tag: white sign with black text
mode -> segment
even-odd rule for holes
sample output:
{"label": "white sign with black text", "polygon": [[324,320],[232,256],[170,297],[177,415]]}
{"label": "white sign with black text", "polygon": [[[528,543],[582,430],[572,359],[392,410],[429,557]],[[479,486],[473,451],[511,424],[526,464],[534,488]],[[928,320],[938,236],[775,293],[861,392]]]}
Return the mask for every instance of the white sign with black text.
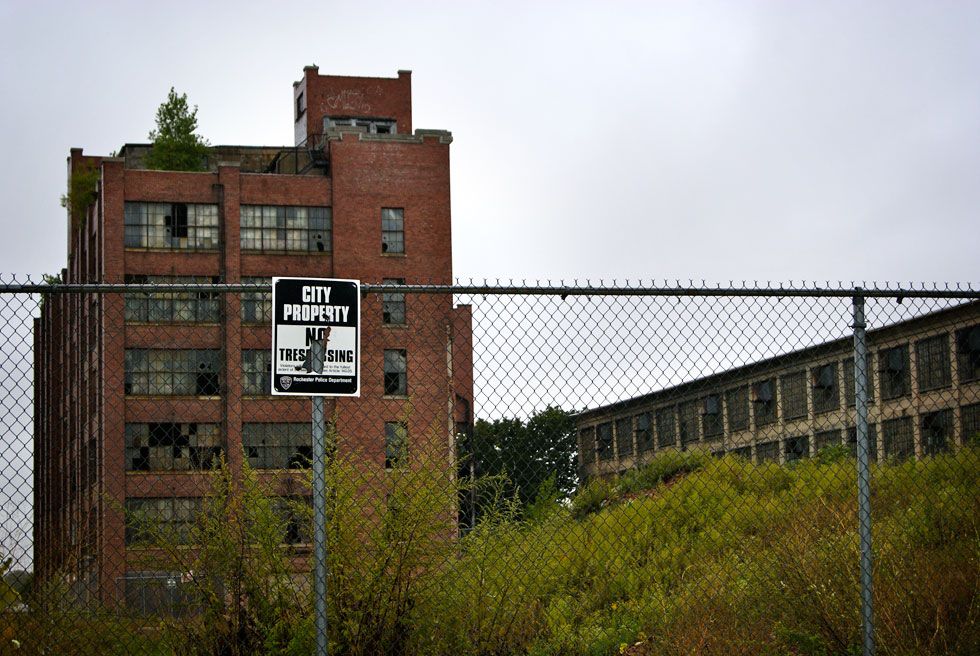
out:
{"label": "white sign with black text", "polygon": [[[359,332],[360,294],[359,280],[273,277],[272,282],[273,321],[272,326],[272,394],[279,395],[322,396],[359,396],[360,352]],[[313,367],[311,344],[316,340],[325,341],[322,367]]]}

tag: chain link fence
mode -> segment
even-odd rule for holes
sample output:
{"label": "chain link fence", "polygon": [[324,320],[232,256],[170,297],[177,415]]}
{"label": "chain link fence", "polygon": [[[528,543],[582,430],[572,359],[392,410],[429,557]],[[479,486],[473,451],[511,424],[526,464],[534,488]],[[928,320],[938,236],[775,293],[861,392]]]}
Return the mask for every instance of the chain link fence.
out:
{"label": "chain link fence", "polygon": [[[326,400],[326,631],[330,654],[977,654],[980,650],[980,293],[968,287],[902,285],[754,287],[431,286],[363,285],[361,397]],[[311,402],[270,395],[271,303],[268,278],[236,284],[170,277],[123,285],[39,285],[10,279],[0,290],[0,539],[0,654],[314,654]]]}

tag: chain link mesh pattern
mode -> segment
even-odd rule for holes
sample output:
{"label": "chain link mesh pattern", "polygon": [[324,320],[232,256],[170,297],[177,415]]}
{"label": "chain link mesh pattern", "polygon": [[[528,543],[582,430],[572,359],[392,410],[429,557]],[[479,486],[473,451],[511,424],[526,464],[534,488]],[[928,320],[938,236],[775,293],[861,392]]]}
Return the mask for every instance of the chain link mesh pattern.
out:
{"label": "chain link mesh pattern", "polygon": [[[874,639],[878,654],[974,654],[980,651],[980,296],[970,288],[903,285],[752,287],[407,286],[389,283],[362,287],[362,397],[327,400],[327,628],[331,654],[860,654],[863,644],[859,526],[853,296],[865,299]],[[0,589],[0,654],[308,654],[314,652],[310,400],[269,396],[268,284],[34,285],[13,280],[0,289],[0,480],[3,580]]]}

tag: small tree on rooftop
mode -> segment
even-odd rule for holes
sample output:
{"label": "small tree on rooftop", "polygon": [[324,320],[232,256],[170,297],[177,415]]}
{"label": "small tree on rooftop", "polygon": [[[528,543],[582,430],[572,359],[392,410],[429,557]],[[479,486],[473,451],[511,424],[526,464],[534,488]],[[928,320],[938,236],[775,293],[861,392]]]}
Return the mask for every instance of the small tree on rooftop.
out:
{"label": "small tree on rooftop", "polygon": [[156,115],[156,129],[149,132],[149,137],[153,142],[153,147],[145,161],[147,168],[162,170],[193,171],[205,170],[208,142],[197,134],[197,107],[190,108],[186,94],[177,94],[172,86],[166,101],[159,106]]}

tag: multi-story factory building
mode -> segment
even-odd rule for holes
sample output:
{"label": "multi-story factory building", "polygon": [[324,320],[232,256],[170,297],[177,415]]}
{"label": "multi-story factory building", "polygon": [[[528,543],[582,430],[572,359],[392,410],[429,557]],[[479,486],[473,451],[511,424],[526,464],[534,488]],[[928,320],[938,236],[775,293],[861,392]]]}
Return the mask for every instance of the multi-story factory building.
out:
{"label": "multi-story factory building", "polygon": [[[577,415],[580,476],[584,479],[613,476],[640,466],[661,450],[703,448],[719,455],[729,453],[756,461],[789,462],[814,455],[827,446],[838,445],[856,450],[853,339],[840,339],[722,372],[631,399],[585,411]],[[960,447],[980,434],[980,302],[970,302],[867,332],[869,391],[868,419],[871,456],[873,460],[920,457]]]}
{"label": "multi-story factory building", "polygon": [[[233,474],[242,470],[244,459],[267,480],[284,481],[283,495],[298,494],[288,471],[307,465],[310,449],[310,400],[269,396],[270,300],[265,292],[129,292],[47,294],[35,330],[35,568],[40,583],[60,576],[94,601],[140,600],[145,584],[174,573],[146,571],[125,521],[126,510],[136,510],[176,527],[190,519],[209,486],[214,458],[223,453]],[[412,129],[411,72],[401,70],[396,78],[324,76],[309,66],[292,90],[296,143],[294,147],[211,146],[205,172],[150,171],[142,163],[151,146],[127,144],[113,157],[91,156],[73,148],[68,161],[69,187],[82,176],[94,177],[92,202],[69,218],[66,283],[265,283],[272,275],[356,279],[366,283],[452,283],[449,131]],[[469,306],[453,307],[451,296],[365,294],[361,308],[361,397],[328,400],[326,411],[336,422],[337,450],[383,478],[396,448],[455,470],[454,435],[468,417],[472,394],[471,320]],[[299,531],[290,540],[306,541]]]}

